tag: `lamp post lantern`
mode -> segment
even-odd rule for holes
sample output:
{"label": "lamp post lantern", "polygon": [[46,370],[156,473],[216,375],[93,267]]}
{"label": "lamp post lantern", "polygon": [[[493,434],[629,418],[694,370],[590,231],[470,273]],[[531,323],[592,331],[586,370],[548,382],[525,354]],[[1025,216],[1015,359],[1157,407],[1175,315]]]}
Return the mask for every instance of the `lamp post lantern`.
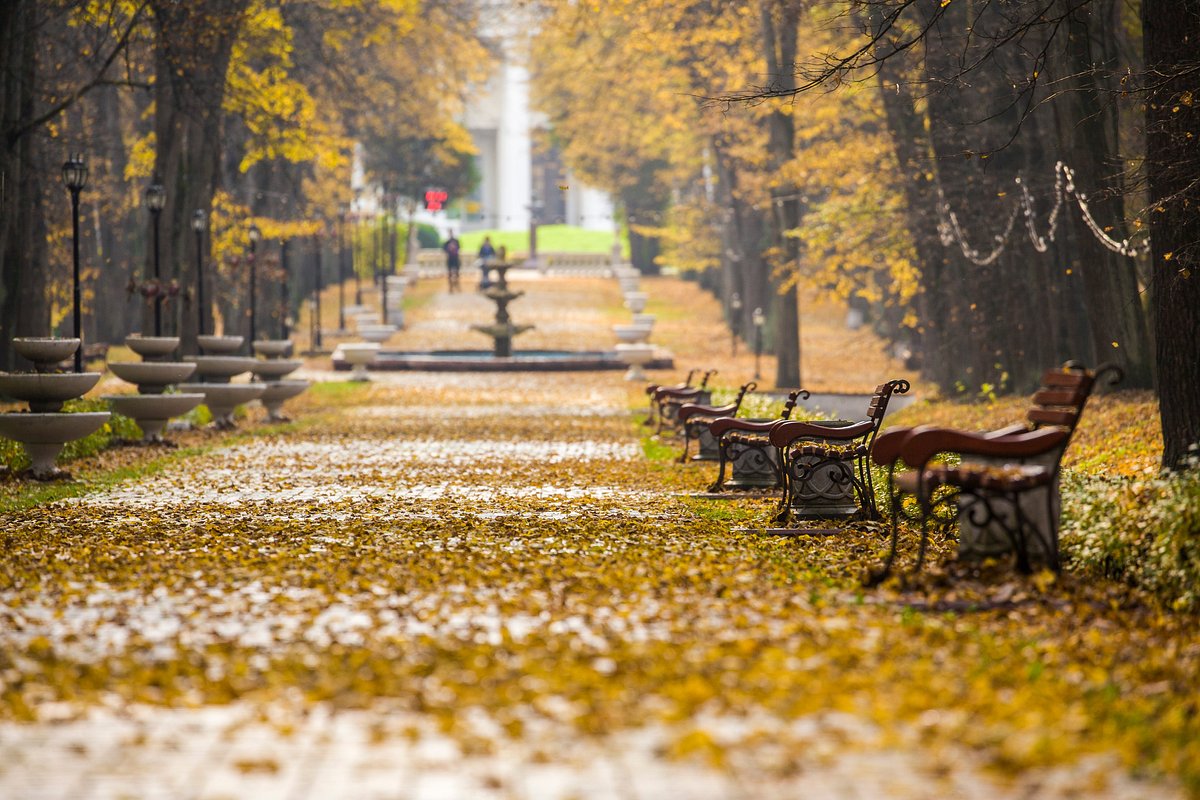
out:
{"label": "lamp post lantern", "polygon": [[73,320],[75,336],[80,339],[80,345],[75,354],[74,365],[76,373],[83,372],[83,337],[82,328],[79,235],[79,194],[86,184],[88,173],[88,168],[82,154],[77,153],[70,155],[62,167],[62,179],[70,193],[72,202],[73,258]]}
{"label": "lamp post lantern", "polygon": [[207,215],[203,209],[196,209],[193,214],[191,225],[195,234],[196,250],[196,283],[197,335],[204,335],[205,316],[204,295],[203,250],[203,237],[207,227]]}
{"label": "lamp post lantern", "polygon": [[755,329],[755,380],[761,379],[760,370],[760,363],[763,341],[763,327],[765,323],[765,315],[761,307],[756,307],[752,313],[752,322]]}
{"label": "lamp post lantern", "polygon": [[256,279],[257,275],[256,262],[256,255],[257,245],[261,238],[261,231],[255,224],[251,224],[248,233],[250,243],[249,260],[249,335],[248,345],[253,353],[253,343],[256,339]]}
{"label": "lamp post lantern", "polygon": [[153,233],[153,275],[155,283],[154,306],[154,335],[157,337],[162,335],[161,307],[163,292],[160,269],[160,216],[165,204],[166,197],[164,188],[156,175],[146,189],[144,194],[147,207],[151,213]]}
{"label": "lamp post lantern", "polygon": [[741,313],[743,305],[739,292],[733,292],[730,299],[730,318],[731,346],[732,356],[736,357],[737,353],[737,344],[738,334],[741,322]]}

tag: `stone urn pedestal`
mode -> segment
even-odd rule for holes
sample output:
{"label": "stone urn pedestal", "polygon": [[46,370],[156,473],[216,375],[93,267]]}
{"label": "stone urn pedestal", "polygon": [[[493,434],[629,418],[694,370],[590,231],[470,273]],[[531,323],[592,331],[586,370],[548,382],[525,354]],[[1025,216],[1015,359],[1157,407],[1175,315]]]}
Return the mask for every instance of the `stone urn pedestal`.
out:
{"label": "stone urn pedestal", "polygon": [[201,336],[196,338],[205,355],[188,357],[196,366],[196,375],[200,378],[200,382],[179,385],[181,391],[202,393],[213,418],[213,424],[217,429],[227,430],[235,427],[234,413],[237,407],[261,397],[267,386],[262,383],[232,383],[232,378],[249,372],[259,360],[252,357],[232,355],[240,349],[244,338],[240,336]]}
{"label": "stone urn pedestal", "polygon": [[110,371],[119,378],[137,386],[138,394],[108,395],[104,397],[115,412],[134,419],[143,434],[141,444],[168,444],[163,436],[164,429],[171,418],[187,413],[204,401],[204,395],[199,393],[166,393],[169,388],[191,376],[197,366],[192,363],[166,361],[179,345],[179,337],[146,337],[134,334],[126,338],[125,344],[144,359],[140,362],[113,362],[108,365]]}
{"label": "stone urn pedestal", "polygon": [[282,404],[287,400],[299,395],[309,388],[310,383],[305,380],[286,380],[286,376],[303,366],[303,360],[283,357],[292,351],[292,343],[288,340],[261,340],[253,343],[255,352],[266,357],[255,362],[251,370],[267,387],[259,399],[267,412],[267,422],[279,422],[288,421],[288,417],[282,412]]}
{"label": "stone urn pedestal", "polygon": [[645,292],[637,291],[629,291],[624,294],[624,303],[626,308],[635,314],[639,314],[645,311],[648,300],[648,296]]}
{"label": "stone urn pedestal", "polygon": [[20,442],[31,460],[30,475],[36,480],[49,480],[67,476],[56,465],[56,460],[66,443],[82,438],[96,431],[111,418],[110,412],[69,413],[61,411],[64,401],[81,397],[99,381],[100,373],[58,373],[53,370],[65,359],[73,355],[80,345],[80,339],[36,338],[19,338],[12,341],[13,350],[34,364],[35,373],[0,373],[0,393],[28,403],[30,411],[0,414],[0,436]]}
{"label": "stone urn pedestal", "polygon": [[[380,347],[379,343],[367,342],[354,342],[338,345],[342,359],[352,367],[351,380],[356,381],[369,381],[368,366],[374,363],[378,354]],[[335,361],[338,356],[335,352]]]}
{"label": "stone urn pedestal", "polygon": [[630,367],[623,377],[628,381],[642,381],[646,379],[646,374],[644,370],[645,365],[654,359],[655,351],[655,346],[644,343],[627,343],[617,344],[615,348],[619,358]]}
{"label": "stone urn pedestal", "polygon": [[391,324],[372,324],[368,325],[360,324],[358,327],[358,337],[366,341],[381,344],[389,339],[399,330],[398,326]]}

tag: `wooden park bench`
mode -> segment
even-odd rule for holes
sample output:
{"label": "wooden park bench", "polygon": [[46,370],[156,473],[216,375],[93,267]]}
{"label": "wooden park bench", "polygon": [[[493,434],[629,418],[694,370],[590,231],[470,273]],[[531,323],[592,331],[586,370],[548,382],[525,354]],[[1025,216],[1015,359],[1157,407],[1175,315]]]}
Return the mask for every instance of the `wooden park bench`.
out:
{"label": "wooden park bench", "polygon": [[[1111,385],[1121,380],[1122,370],[1109,364],[1091,372],[1074,361],[1044,372],[1042,386],[1033,396],[1026,423],[981,433],[930,426],[889,430],[878,438],[873,453],[874,462],[887,468],[891,514],[890,549],[882,568],[869,575],[868,584],[884,581],[894,564],[904,500],[911,499],[921,531],[914,573],[924,562],[930,527],[941,527],[946,533],[957,520],[960,530],[960,556],[968,536],[986,543],[989,538],[1015,553],[1017,570],[1028,574],[1036,558],[1057,572],[1061,567],[1058,553],[1059,479],[1061,460],[1099,376],[1109,373]],[[897,470],[902,462],[908,470]]]}
{"label": "wooden park bench", "polygon": [[878,519],[878,511],[870,462],[872,450],[891,397],[895,394],[906,394],[910,388],[908,380],[896,379],[877,386],[869,402],[864,420],[852,422],[810,422],[791,420],[775,423],[769,434],[770,443],[779,450],[778,461],[782,467],[783,491],[776,523],[786,526],[794,515],[816,517],[863,516],[868,519]]}
{"label": "wooden park bench", "polygon": [[692,381],[694,377],[699,370],[694,368],[689,370],[683,382],[679,384],[668,385],[662,384],[650,384],[646,387],[645,392],[650,398],[650,408],[649,413],[646,418],[642,421],[642,425],[649,425],[655,422],[658,416],[658,408],[657,393],[661,390],[683,390],[692,388]]}
{"label": "wooden park bench", "polygon": [[[710,493],[718,493],[730,490],[758,490],[779,488],[783,481],[783,471],[779,459],[779,452],[770,442],[769,433],[778,422],[788,420],[798,400],[809,398],[810,392],[803,390],[794,390],[789,393],[780,417],[769,420],[756,420],[732,417],[718,418],[709,423],[710,434],[717,441],[719,458],[718,477],[706,490]],[[731,473],[730,481],[725,481],[727,465]]]}
{"label": "wooden park bench", "polygon": [[[679,408],[688,403],[698,403],[702,404],[710,402],[711,392],[707,387],[709,379],[716,374],[717,370],[707,370],[703,375],[699,384],[695,386],[686,385],[665,387],[661,386],[653,386],[647,389],[651,396],[651,410],[657,421],[655,435],[672,434],[678,430],[679,423],[678,416]],[[688,373],[690,382],[692,373]]]}
{"label": "wooden park bench", "polygon": [[736,417],[745,395],[757,386],[753,381],[742,385],[733,403],[718,407],[697,403],[688,403],[678,407],[677,418],[684,431],[684,444],[679,463],[685,463],[689,456],[690,444],[694,439],[700,442],[699,453],[692,458],[696,460],[718,460],[716,441],[710,433],[710,424],[719,418]]}

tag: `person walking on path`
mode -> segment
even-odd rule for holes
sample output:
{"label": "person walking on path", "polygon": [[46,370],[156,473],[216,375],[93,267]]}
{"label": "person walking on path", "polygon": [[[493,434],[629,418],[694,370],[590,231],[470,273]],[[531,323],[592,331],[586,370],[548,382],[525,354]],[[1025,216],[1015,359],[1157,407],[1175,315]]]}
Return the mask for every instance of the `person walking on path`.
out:
{"label": "person walking on path", "polygon": [[453,293],[458,291],[461,265],[459,240],[455,236],[452,229],[449,233],[449,237],[442,247],[446,254],[447,275],[449,292]]}
{"label": "person walking on path", "polygon": [[485,236],[480,248],[478,255],[482,273],[480,283],[480,288],[486,288],[490,285],[489,272],[489,268],[496,255],[496,251],[491,242],[490,236]]}

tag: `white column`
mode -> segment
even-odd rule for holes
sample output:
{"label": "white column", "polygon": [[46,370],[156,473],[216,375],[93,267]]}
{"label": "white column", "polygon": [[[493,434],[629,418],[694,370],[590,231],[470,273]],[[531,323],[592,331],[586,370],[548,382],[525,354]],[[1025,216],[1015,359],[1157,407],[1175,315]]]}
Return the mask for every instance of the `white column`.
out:
{"label": "white column", "polygon": [[528,102],[529,78],[527,68],[507,61],[503,67],[503,108],[497,146],[497,193],[499,218],[495,227],[505,230],[524,230],[528,228],[530,219],[528,207],[532,197],[531,154],[531,121]]}

